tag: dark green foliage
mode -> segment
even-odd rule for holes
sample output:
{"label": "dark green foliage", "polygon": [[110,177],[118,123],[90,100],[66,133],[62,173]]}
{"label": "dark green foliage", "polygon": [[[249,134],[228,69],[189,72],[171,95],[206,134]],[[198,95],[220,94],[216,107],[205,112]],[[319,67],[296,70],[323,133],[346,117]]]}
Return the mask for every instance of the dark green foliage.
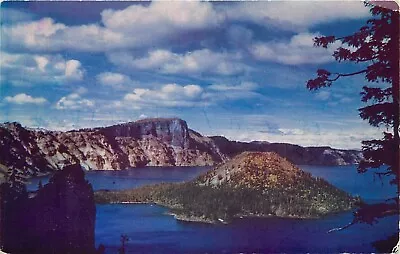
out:
{"label": "dark green foliage", "polygon": [[393,248],[399,241],[399,233],[398,235],[397,233],[392,235],[386,239],[377,241],[373,243],[373,245],[379,253],[391,253]]}
{"label": "dark green foliage", "polygon": [[138,189],[118,191],[99,191],[95,193],[95,202],[100,203],[143,202],[157,203],[172,208],[175,213],[187,216],[201,217],[207,219],[216,220],[220,218],[225,220],[229,220],[236,216],[271,216],[294,217],[318,217],[330,213],[351,209],[357,200],[351,197],[346,193],[338,189],[321,179],[313,179],[299,182],[290,188],[273,188],[261,189],[241,187],[235,187],[226,183],[218,186],[202,186],[193,182],[177,184],[160,184],[142,187]]}
{"label": "dark green foliage", "polygon": [[[359,109],[361,118],[368,121],[371,126],[378,127],[383,126],[388,128],[391,127],[392,132],[384,131],[382,140],[368,140],[362,142],[365,160],[359,164],[359,172],[364,172],[369,168],[378,168],[382,166],[388,166],[385,175],[394,175],[395,179],[391,182],[399,185],[399,123],[400,119],[399,112],[399,12],[386,8],[378,6],[379,3],[366,3],[365,4],[369,9],[374,18],[368,20],[366,25],[362,27],[352,35],[340,37],[332,36],[318,37],[314,38],[315,46],[327,48],[329,44],[339,41],[344,45],[336,49],[333,55],[338,62],[349,62],[362,63],[363,69],[350,73],[337,73],[322,69],[317,70],[317,78],[307,81],[307,88],[311,90],[316,90],[325,87],[329,87],[337,80],[344,77],[356,75],[364,75],[366,81],[374,83],[374,86],[362,86],[361,101],[368,104],[366,106]],[[350,51],[349,47],[355,49]]]}
{"label": "dark green foliage", "polygon": [[[399,124],[400,120],[399,58],[399,17],[398,4],[394,3],[394,8],[389,8],[392,2],[364,2],[373,16],[365,25],[352,35],[340,37],[332,36],[318,37],[314,39],[315,46],[327,48],[329,44],[339,41],[344,45],[335,50],[333,55],[338,62],[346,62],[361,63],[361,70],[349,73],[337,73],[319,69],[317,73],[317,78],[307,81],[307,88],[313,90],[330,86],[337,80],[343,77],[358,75],[364,75],[365,80],[373,85],[362,87],[361,96],[361,101],[368,105],[359,109],[360,117],[374,127],[387,127],[381,139],[377,139],[362,141],[364,160],[359,164],[358,171],[363,173],[371,169],[385,168],[384,173],[380,170],[374,172],[380,176],[392,176],[393,180],[389,183],[399,186],[400,160],[399,156],[400,152]],[[349,225],[361,222],[372,224],[377,219],[399,213],[399,198],[395,197],[390,202],[361,206],[355,214],[353,221]]]}
{"label": "dark green foliage", "polygon": [[92,187],[84,178],[84,172],[79,164],[66,166],[61,170],[56,172],[47,184],[35,192],[27,192],[24,185],[11,185],[8,181],[0,185],[0,246],[8,253],[92,253],[95,251],[94,246],[95,215],[96,213]]}

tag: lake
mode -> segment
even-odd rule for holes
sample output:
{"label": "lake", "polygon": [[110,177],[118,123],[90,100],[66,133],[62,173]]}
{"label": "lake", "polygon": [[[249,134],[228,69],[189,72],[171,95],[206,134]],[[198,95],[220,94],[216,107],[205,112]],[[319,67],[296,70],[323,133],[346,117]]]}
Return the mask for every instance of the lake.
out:
{"label": "lake", "polygon": [[[237,219],[228,225],[213,225],[198,223],[176,221],[173,216],[167,214],[168,209],[155,205],[133,204],[114,204],[110,205],[97,205],[96,230],[96,247],[101,243],[106,246],[106,253],[116,253],[120,243],[120,234],[126,234],[130,239],[127,243],[127,253],[191,253],[276,252],[296,253],[301,252],[335,253],[342,252],[374,252],[371,242],[385,238],[398,231],[398,217],[394,216],[383,219],[373,226],[363,224],[355,225],[345,230],[327,233],[328,230],[345,225],[352,220],[352,212],[347,212],[331,215],[318,219],[249,218]],[[95,190],[102,189],[124,189],[162,182],[179,182],[192,179],[210,168],[204,167],[149,167],[118,171],[93,171],[87,172],[86,177],[92,184]],[[326,167],[314,166],[299,166],[304,170],[310,172],[315,176],[322,177],[338,187],[354,195],[358,195],[368,202],[377,202],[394,196],[396,192],[395,186],[390,186],[385,179],[374,178],[373,173],[358,174],[355,166]],[[27,188],[35,189],[40,179],[45,184],[48,177],[33,178]]]}

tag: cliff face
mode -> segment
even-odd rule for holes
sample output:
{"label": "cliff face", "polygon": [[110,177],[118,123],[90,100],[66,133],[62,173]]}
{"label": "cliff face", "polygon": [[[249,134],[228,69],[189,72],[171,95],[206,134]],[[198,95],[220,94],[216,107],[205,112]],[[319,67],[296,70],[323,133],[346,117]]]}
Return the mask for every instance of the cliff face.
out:
{"label": "cliff face", "polygon": [[16,123],[4,124],[0,126],[0,162],[8,167],[22,170],[32,174],[60,169],[65,165],[73,163],[79,163],[87,169],[110,170],[126,169],[132,167],[155,166],[199,166],[212,165],[226,160],[228,157],[220,152],[218,148],[212,144],[212,140],[190,130],[185,121],[178,119],[149,119],[102,128],[97,128],[63,132],[36,130],[29,130]]}
{"label": "cliff face", "polygon": [[355,151],[337,150],[326,147],[307,148],[289,144],[272,144],[265,142],[253,142],[249,143],[230,141],[223,137],[206,137],[188,128],[187,123],[179,118],[158,119],[148,119],[101,128],[84,129],[65,132],[26,129],[17,123],[8,123],[0,125],[0,163],[12,168],[23,170],[32,175],[59,169],[72,163],[79,163],[87,169],[112,170],[124,169],[132,167],[155,166],[197,166],[214,165],[226,161],[230,158],[244,151],[274,151],[287,158],[292,162],[298,164],[325,165],[342,165],[358,163],[362,153]]}
{"label": "cliff face", "polygon": [[2,250],[12,253],[94,253],[95,247],[94,238],[96,211],[92,186],[84,179],[84,172],[80,166],[76,164],[65,167],[62,170],[55,173],[47,184],[34,193],[28,193],[22,188],[11,187],[8,183],[2,184],[0,192],[1,202],[1,209],[0,211],[2,224],[0,226]]}

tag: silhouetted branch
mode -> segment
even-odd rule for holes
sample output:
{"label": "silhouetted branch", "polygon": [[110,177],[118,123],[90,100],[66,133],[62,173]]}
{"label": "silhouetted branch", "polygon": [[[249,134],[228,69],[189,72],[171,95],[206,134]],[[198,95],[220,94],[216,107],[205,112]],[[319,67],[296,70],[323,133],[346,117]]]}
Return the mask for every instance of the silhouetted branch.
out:
{"label": "silhouetted branch", "polygon": [[331,73],[337,75],[334,79],[328,79],[326,80],[332,82],[337,80],[341,77],[344,77],[351,76],[367,72],[367,69],[365,69],[363,70],[351,73],[344,73],[346,74],[338,73]]}

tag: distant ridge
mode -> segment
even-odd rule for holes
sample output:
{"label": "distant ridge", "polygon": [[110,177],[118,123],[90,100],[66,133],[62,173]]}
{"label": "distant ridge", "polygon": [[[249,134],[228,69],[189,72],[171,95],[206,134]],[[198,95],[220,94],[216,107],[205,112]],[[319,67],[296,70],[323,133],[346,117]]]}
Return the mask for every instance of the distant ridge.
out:
{"label": "distant ridge", "polygon": [[197,132],[190,129],[184,120],[177,118],[151,118],[104,127],[89,128],[64,132],[60,131],[37,130],[23,127],[18,123],[5,123],[0,125],[0,163],[10,168],[15,168],[23,171],[30,175],[49,172],[60,169],[65,165],[77,162],[87,169],[96,170],[117,170],[135,167],[154,166],[209,166],[221,163],[244,151],[257,151],[268,152],[273,151],[286,158],[294,164],[325,165],[345,165],[358,163],[362,157],[361,152],[352,150],[340,150],[327,147],[304,147],[290,144],[255,141],[249,143],[243,142],[231,141],[221,136],[206,137]]}

